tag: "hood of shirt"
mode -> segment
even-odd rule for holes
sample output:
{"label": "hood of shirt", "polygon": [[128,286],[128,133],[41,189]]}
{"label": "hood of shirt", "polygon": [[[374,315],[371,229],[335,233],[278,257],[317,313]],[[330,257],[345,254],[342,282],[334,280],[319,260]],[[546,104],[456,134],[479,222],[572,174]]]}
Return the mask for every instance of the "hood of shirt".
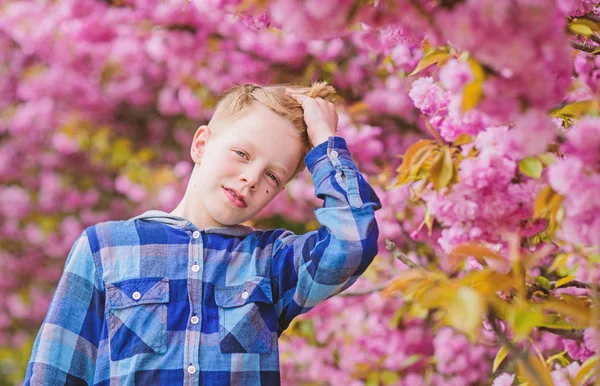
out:
{"label": "hood of shirt", "polygon": [[[201,230],[195,226],[192,222],[185,218],[173,215],[169,213],[158,210],[150,210],[128,220],[131,221],[140,220],[145,221],[158,222],[178,228],[190,228],[194,230]],[[245,236],[255,231],[253,227],[242,225],[231,225],[233,226],[217,227],[210,227],[202,230],[206,233],[230,235],[231,236]]]}

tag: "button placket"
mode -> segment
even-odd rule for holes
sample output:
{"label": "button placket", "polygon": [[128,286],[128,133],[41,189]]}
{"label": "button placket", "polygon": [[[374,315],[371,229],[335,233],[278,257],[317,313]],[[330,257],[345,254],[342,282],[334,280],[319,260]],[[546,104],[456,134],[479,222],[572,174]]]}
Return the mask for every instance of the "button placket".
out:
{"label": "button placket", "polygon": [[186,333],[185,361],[188,365],[186,370],[189,375],[189,382],[193,384],[198,382],[198,372],[199,354],[200,332],[198,326],[200,322],[199,314],[200,300],[202,297],[202,275],[200,272],[202,267],[200,265],[203,261],[203,242],[201,238],[201,232],[192,228],[190,243],[189,263],[188,286],[189,299],[191,306],[191,315],[189,318],[188,326]]}

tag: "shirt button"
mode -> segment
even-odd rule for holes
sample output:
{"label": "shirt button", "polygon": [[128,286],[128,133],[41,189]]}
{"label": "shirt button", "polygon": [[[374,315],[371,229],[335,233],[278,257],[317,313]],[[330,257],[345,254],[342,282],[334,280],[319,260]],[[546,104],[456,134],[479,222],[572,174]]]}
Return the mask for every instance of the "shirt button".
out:
{"label": "shirt button", "polygon": [[196,367],[192,365],[190,365],[187,369],[187,370],[189,374],[194,374],[196,371]]}
{"label": "shirt button", "polygon": [[195,264],[194,264],[191,269],[192,269],[192,271],[196,273],[199,272],[200,268],[199,265]]}
{"label": "shirt button", "polygon": [[198,231],[194,231],[193,234],[193,238],[196,239],[200,237],[200,232]]}
{"label": "shirt button", "polygon": [[141,296],[140,292],[136,291],[132,294],[133,299],[135,300],[139,300],[141,297]]}
{"label": "shirt button", "polygon": [[191,319],[191,323],[195,325],[196,324],[198,324],[199,320],[200,319],[196,316],[192,316]]}
{"label": "shirt button", "polygon": [[241,296],[243,300],[244,299],[247,299],[249,295],[250,294],[246,291],[244,291]]}
{"label": "shirt button", "polygon": [[330,150],[330,156],[333,158],[337,158],[339,154],[336,150],[332,150],[331,152]]}

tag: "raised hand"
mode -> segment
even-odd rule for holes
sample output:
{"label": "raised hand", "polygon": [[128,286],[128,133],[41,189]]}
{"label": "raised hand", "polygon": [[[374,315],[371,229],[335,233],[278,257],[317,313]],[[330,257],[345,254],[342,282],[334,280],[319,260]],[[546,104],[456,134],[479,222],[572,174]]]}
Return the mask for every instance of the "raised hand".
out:
{"label": "raised hand", "polygon": [[309,139],[314,147],[328,140],[329,136],[335,136],[337,131],[338,117],[334,104],[321,98],[312,98],[306,95],[295,92],[295,90],[287,88],[286,92],[295,99],[302,105],[304,112],[304,118],[307,128]]}

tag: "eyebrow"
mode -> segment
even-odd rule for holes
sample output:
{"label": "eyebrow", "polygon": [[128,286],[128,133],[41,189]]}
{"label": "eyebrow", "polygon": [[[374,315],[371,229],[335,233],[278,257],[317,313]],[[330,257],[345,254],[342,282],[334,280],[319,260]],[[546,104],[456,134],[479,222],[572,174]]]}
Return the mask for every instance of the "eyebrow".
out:
{"label": "eyebrow", "polygon": [[[254,152],[258,152],[258,148],[253,143],[248,140],[241,139],[240,141],[241,143],[246,145],[251,148]],[[272,165],[273,167],[273,169],[278,169],[276,170],[283,174],[283,176],[282,177],[287,175],[288,173],[287,169],[284,167],[276,165]]]}

